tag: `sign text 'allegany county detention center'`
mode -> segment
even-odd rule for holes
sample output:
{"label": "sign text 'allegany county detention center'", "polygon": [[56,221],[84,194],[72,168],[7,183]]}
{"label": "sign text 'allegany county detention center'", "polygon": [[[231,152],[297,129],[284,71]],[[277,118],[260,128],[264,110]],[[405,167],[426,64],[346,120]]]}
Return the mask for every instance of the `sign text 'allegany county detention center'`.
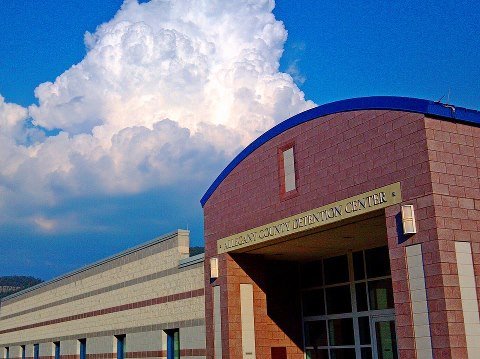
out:
{"label": "sign text 'allegany county detention center'", "polygon": [[400,183],[398,182],[393,184],[365,193],[336,202],[274,222],[243,232],[221,239],[217,243],[218,254],[223,253],[269,241],[288,235],[318,227],[390,206],[401,202],[401,194]]}

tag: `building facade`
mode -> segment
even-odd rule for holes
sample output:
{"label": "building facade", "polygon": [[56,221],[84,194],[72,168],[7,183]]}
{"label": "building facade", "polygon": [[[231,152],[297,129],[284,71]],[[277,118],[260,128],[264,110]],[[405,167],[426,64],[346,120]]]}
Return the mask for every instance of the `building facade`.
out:
{"label": "building facade", "polygon": [[11,359],[75,359],[177,358],[205,358],[204,294],[203,254],[189,257],[189,232],[179,230],[137,247],[53,280],[16,294],[2,300],[0,311],[0,347],[2,358]]}
{"label": "building facade", "polygon": [[314,108],[280,123],[250,144],[222,172],[200,200],[204,210],[205,255],[189,256],[188,232],[180,230],[67,275],[6,298],[0,308],[0,359],[81,359],[132,358],[287,359],[369,359],[480,358],[480,321],[479,317],[480,275],[480,112],[423,100],[393,97],[371,97],[336,102]]}
{"label": "building facade", "polygon": [[480,358],[480,326],[478,309],[480,260],[480,112],[422,100],[392,97],[372,97],[342,101],[318,107],[293,117],[262,135],[235,158],[220,175],[202,198],[205,220],[205,283],[207,348],[208,358],[419,358]]}

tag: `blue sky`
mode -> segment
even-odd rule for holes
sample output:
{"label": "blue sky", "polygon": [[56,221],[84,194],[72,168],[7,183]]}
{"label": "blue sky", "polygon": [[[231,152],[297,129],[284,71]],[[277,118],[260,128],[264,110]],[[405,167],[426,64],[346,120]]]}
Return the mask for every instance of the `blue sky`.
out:
{"label": "blue sky", "polygon": [[[287,117],[312,106],[346,98],[375,95],[396,95],[448,101],[458,106],[480,109],[480,12],[473,2],[423,2],[367,1],[361,2],[277,1],[272,17],[270,3],[225,5],[220,2],[206,6],[180,1],[168,8],[155,4],[129,2],[119,11],[122,1],[92,1],[72,2],[20,0],[0,3],[0,95],[5,98],[0,114],[6,120],[2,140],[12,142],[0,148],[0,266],[0,275],[23,274],[47,279],[178,228],[190,228],[192,245],[202,245],[202,213],[199,200],[212,181],[240,149],[265,130]],[[212,109],[211,102],[221,96],[221,105]]]}
{"label": "blue sky", "polygon": [[[301,89],[318,104],[345,98],[374,95],[392,95],[414,97],[437,100],[450,91],[450,100],[457,105],[476,109],[480,108],[480,35],[480,9],[474,2],[462,1],[365,1],[358,2],[344,1],[320,1],[308,2],[308,9],[305,1],[278,1],[275,13],[284,21],[289,34],[285,53],[282,63],[284,67],[298,59],[299,71],[306,79]],[[295,50],[304,47],[303,51]]]}

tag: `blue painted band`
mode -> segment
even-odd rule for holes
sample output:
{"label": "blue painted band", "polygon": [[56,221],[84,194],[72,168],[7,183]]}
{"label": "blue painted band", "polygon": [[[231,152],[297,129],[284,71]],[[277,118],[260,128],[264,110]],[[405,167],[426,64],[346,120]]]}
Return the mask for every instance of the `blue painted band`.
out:
{"label": "blue painted band", "polygon": [[418,113],[447,119],[458,122],[480,125],[480,111],[457,107],[427,100],[413,98],[382,96],[375,96],[373,97],[367,97],[348,99],[334,102],[316,107],[296,115],[280,123],[260,136],[250,144],[234,158],[220,174],[208,189],[200,201],[203,207],[220,184],[230,173],[236,166],[255,150],[268,141],[289,129],[306,122],[325,116],[337,113],[361,110],[391,110]]}

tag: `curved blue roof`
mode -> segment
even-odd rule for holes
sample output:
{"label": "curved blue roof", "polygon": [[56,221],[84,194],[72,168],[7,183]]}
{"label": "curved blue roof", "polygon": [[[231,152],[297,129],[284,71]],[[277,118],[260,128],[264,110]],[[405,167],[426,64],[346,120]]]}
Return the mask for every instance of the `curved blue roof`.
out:
{"label": "curved blue roof", "polygon": [[337,113],[361,110],[393,110],[417,113],[443,118],[458,122],[480,125],[480,112],[475,110],[467,109],[432,101],[420,99],[403,97],[381,96],[374,96],[349,99],[333,102],[316,107],[296,115],[280,123],[260,136],[250,144],[233,159],[214,181],[200,200],[202,208],[220,184],[241,161],[266,142],[287,130],[301,124],[315,119],[321,117]]}

